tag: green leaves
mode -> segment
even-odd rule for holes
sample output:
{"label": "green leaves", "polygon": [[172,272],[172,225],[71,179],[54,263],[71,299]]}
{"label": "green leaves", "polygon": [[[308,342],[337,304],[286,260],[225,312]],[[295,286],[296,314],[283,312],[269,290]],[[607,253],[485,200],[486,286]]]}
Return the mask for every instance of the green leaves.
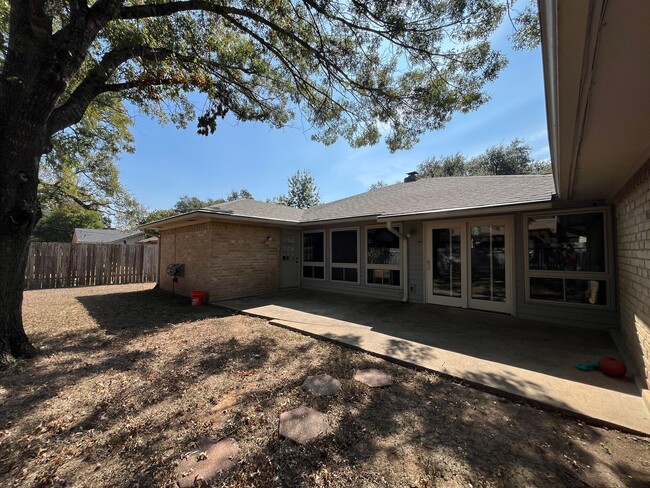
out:
{"label": "green leaves", "polygon": [[43,242],[71,242],[73,234],[75,228],[104,229],[104,223],[99,212],[91,210],[86,210],[72,204],[65,204],[60,206],[46,211],[37,224],[32,234],[32,240]]}
{"label": "green leaves", "polygon": [[419,177],[423,178],[434,177],[466,176],[504,175],[527,174],[547,174],[551,173],[550,161],[533,161],[531,154],[531,148],[523,140],[518,138],[511,141],[508,145],[502,144],[490,147],[484,152],[468,160],[461,152],[451,156],[433,157],[427,159],[418,166]]}
{"label": "green leaves", "polygon": [[297,170],[288,180],[288,190],[287,194],[276,197],[272,202],[280,204],[302,209],[307,209],[322,203],[316,183],[314,178],[308,170]]}
{"label": "green leaves", "polygon": [[482,90],[505,66],[505,58],[491,47],[489,38],[502,21],[509,0],[431,0],[351,2],[234,0],[230,1],[192,0],[184,2],[126,2],[120,13],[101,29],[81,72],[101,61],[109,52],[138,45],[144,54],[133,56],[112,72],[108,86],[152,116],[183,126],[195,114],[187,96],[198,91],[205,97],[198,132],[205,134],[215,132],[218,116],[228,112],[241,121],[260,120],[278,128],[288,125],[297,112],[313,130],[312,138],[330,144],[342,136],[354,146],[376,144],[383,133],[391,151],[412,147],[422,133],[444,127],[454,112],[474,110],[488,99]]}

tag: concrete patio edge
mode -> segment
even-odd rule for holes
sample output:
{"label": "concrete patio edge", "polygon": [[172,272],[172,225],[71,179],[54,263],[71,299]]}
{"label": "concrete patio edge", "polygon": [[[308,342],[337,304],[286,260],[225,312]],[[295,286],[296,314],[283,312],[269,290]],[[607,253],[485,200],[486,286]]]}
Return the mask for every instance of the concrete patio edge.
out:
{"label": "concrete patio edge", "polygon": [[270,324],[279,327],[311,337],[340,345],[355,350],[363,352],[384,360],[419,371],[433,372],[441,377],[499,397],[533,406],[548,411],[557,412],[595,426],[608,428],[635,435],[646,437],[650,437],[650,432],[646,432],[592,416],[566,408],[488,385],[421,365],[413,362],[370,350],[344,341],[339,339],[308,331],[285,322],[266,316],[239,312],[243,314],[268,319]]}
{"label": "concrete patio edge", "polygon": [[[307,325],[292,321],[283,320],[268,314],[250,311],[223,303],[212,302],[212,305],[250,316],[266,319],[271,325],[343,346],[354,350],[361,351],[396,364],[422,371],[430,371],[442,377],[500,397],[537,407],[544,410],[556,412],[598,427],[602,427],[614,429],[624,432],[645,437],[650,437],[650,429],[644,430],[628,425],[585,413],[550,401],[541,400],[527,395],[511,391],[467,378],[460,374],[452,374],[439,368],[432,367],[388,354],[370,347],[365,347],[346,340],[342,337],[312,330]],[[410,343],[405,339],[399,339],[405,343]],[[640,399],[641,403],[646,403]]]}

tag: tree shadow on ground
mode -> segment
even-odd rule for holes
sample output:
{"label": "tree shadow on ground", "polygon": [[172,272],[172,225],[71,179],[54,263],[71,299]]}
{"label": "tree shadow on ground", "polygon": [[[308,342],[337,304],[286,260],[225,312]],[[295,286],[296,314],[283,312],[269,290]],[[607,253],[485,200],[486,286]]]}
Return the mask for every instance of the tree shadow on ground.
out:
{"label": "tree shadow on ground", "polygon": [[[416,372],[332,345],[329,356],[305,368],[303,375],[286,388],[268,392],[265,408],[272,412],[272,432],[264,443],[252,446],[246,439],[256,435],[248,425],[222,434],[234,437],[249,451],[234,469],[222,475],[217,483],[253,486],[334,486],[357,485],[420,486],[456,485],[537,486],[599,486],[616,482],[632,486],[641,486],[650,480],[650,469],[626,469],[597,455],[585,445],[598,446],[604,431],[522,404],[493,396],[424,372]],[[306,446],[278,436],[277,425],[279,412],[305,405],[327,414],[334,427],[334,434]],[[340,379],[344,386],[336,397],[315,397],[301,390],[299,384],[311,374],[329,374]],[[372,389],[352,380],[355,369],[378,366],[394,375],[397,384],[387,388]],[[594,478],[591,468],[595,463],[607,478]],[[626,453],[619,453],[619,459],[625,459]]]}
{"label": "tree shadow on ground", "polygon": [[[0,404],[0,450],[8,454],[0,459],[0,484],[52,486],[57,478],[91,486],[168,486],[173,484],[175,463],[201,439],[231,437],[241,445],[242,461],[213,482],[230,486],[429,486],[569,486],[648,485],[650,469],[627,457],[648,450],[647,443],[632,452],[627,436],[617,451],[616,434],[497,397],[439,377],[388,363],[369,355],[279,329],[260,320],[238,316],[212,322],[198,319],[220,317],[218,309],[193,309],[163,292],[154,291],[128,296],[77,297],[97,323],[94,327],[42,335],[38,340],[48,345],[45,359],[57,360],[43,366],[37,361],[0,379],[0,384],[14,392]],[[278,435],[278,414],[304,404],[328,415],[335,433],[303,447]],[[341,380],[343,390],[335,397],[315,397],[299,388],[306,376],[327,373]],[[395,376],[395,385],[374,390],[353,380],[355,369],[377,367]],[[172,316],[162,320],[148,316],[160,310]],[[145,317],[136,320],[128,310],[143,310]],[[611,444],[612,455],[605,454],[598,444]],[[64,466],[57,465],[64,456],[73,459]],[[131,328],[121,328],[130,316]]]}
{"label": "tree shadow on ground", "polygon": [[77,298],[101,328],[108,334],[127,336],[134,336],[147,333],[178,324],[203,320],[209,318],[219,318],[233,315],[233,313],[222,308],[209,306],[193,307],[189,298],[158,289],[152,289],[135,292],[80,296]]}

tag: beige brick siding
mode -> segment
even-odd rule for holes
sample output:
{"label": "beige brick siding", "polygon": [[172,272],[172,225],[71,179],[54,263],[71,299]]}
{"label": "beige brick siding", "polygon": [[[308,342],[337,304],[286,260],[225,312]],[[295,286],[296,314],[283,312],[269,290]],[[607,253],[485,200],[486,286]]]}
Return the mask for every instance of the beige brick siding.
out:
{"label": "beige brick siding", "polygon": [[647,389],[650,385],[650,250],[650,178],[643,181],[636,181],[635,187],[628,187],[628,191],[619,195],[616,203],[617,255],[620,314],[621,328],[626,347],[637,372],[641,375],[639,379],[642,387]]}
{"label": "beige brick siding", "polygon": [[161,268],[160,287],[166,290],[172,291],[172,279],[166,273],[167,266],[172,263],[181,263],[185,265],[185,275],[178,280],[174,287],[176,293],[189,296],[193,290],[201,290],[207,293],[210,300],[218,300],[276,292],[279,288],[280,256],[280,229],[258,226],[214,222],[184,227],[160,232],[160,264]]}

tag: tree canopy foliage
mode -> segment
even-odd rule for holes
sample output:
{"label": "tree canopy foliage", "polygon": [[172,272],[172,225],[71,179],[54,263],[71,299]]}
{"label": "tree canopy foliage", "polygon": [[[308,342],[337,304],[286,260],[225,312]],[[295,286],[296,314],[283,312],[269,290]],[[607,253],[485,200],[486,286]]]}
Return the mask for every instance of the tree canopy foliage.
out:
{"label": "tree canopy foliage", "polygon": [[305,209],[318,205],[322,202],[317,185],[314,178],[308,170],[297,170],[288,180],[288,189],[287,194],[276,197],[273,201],[276,203],[298,208]]}
{"label": "tree canopy foliage", "polygon": [[516,138],[508,144],[501,144],[489,147],[486,151],[474,157],[469,159],[460,153],[451,156],[433,157],[427,159],[418,166],[418,173],[420,178],[455,176],[506,175],[529,174],[547,174],[551,172],[550,161],[537,161],[533,159],[531,154],[532,150],[530,146],[525,143],[523,139]]}
{"label": "tree canopy foliage", "polygon": [[[392,150],[410,147],[424,131],[442,128],[454,112],[474,110],[488,99],[482,87],[495,78],[506,63],[504,56],[490,46],[489,38],[510,10],[509,0],[463,0],[395,2],[391,0],[336,2],[277,0],[269,3],[256,0],[223,1],[209,0],[158,1],[98,0],[88,6],[85,1],[36,2],[32,10],[23,2],[11,2],[15,19],[38,18],[41,41],[57,50],[62,88],[50,115],[49,134],[54,134],[81,121],[84,113],[106,94],[117,94],[153,116],[184,126],[195,114],[186,94],[198,91],[206,96],[209,104],[199,117],[199,133],[214,133],[218,119],[229,113],[239,120],[259,120],[280,128],[288,124],[298,112],[312,124],[314,138],[329,144],[343,136],[356,147],[380,141],[380,125],[390,127],[385,141]],[[535,23],[528,10],[511,18],[520,37],[529,35],[524,23]],[[3,36],[1,68],[12,53],[6,28]],[[4,19],[11,19],[4,0]],[[15,28],[14,36],[21,35],[21,29]]]}
{"label": "tree canopy foliage", "polygon": [[228,201],[247,198],[252,199],[254,195],[248,190],[244,188],[239,190],[233,189],[225,198],[208,198],[204,199],[194,196],[182,195],[177,201],[171,209],[159,209],[148,212],[141,216],[139,223],[142,224],[170,217],[176,215],[189,212]]}
{"label": "tree canopy foliage", "polygon": [[43,242],[71,242],[73,234],[75,228],[103,229],[105,225],[101,215],[98,211],[84,209],[73,203],[68,202],[53,209],[47,210],[37,224],[32,234],[32,240]]}
{"label": "tree canopy foliage", "polygon": [[42,157],[39,172],[39,201],[45,212],[68,203],[75,203],[84,210],[99,211],[117,226],[124,229],[132,228],[143,211],[142,207],[121,184],[117,162],[122,152],[134,152],[133,139],[130,129],[132,121],[121,100],[113,94],[104,94],[90,106],[79,123],[52,136],[52,149]]}

